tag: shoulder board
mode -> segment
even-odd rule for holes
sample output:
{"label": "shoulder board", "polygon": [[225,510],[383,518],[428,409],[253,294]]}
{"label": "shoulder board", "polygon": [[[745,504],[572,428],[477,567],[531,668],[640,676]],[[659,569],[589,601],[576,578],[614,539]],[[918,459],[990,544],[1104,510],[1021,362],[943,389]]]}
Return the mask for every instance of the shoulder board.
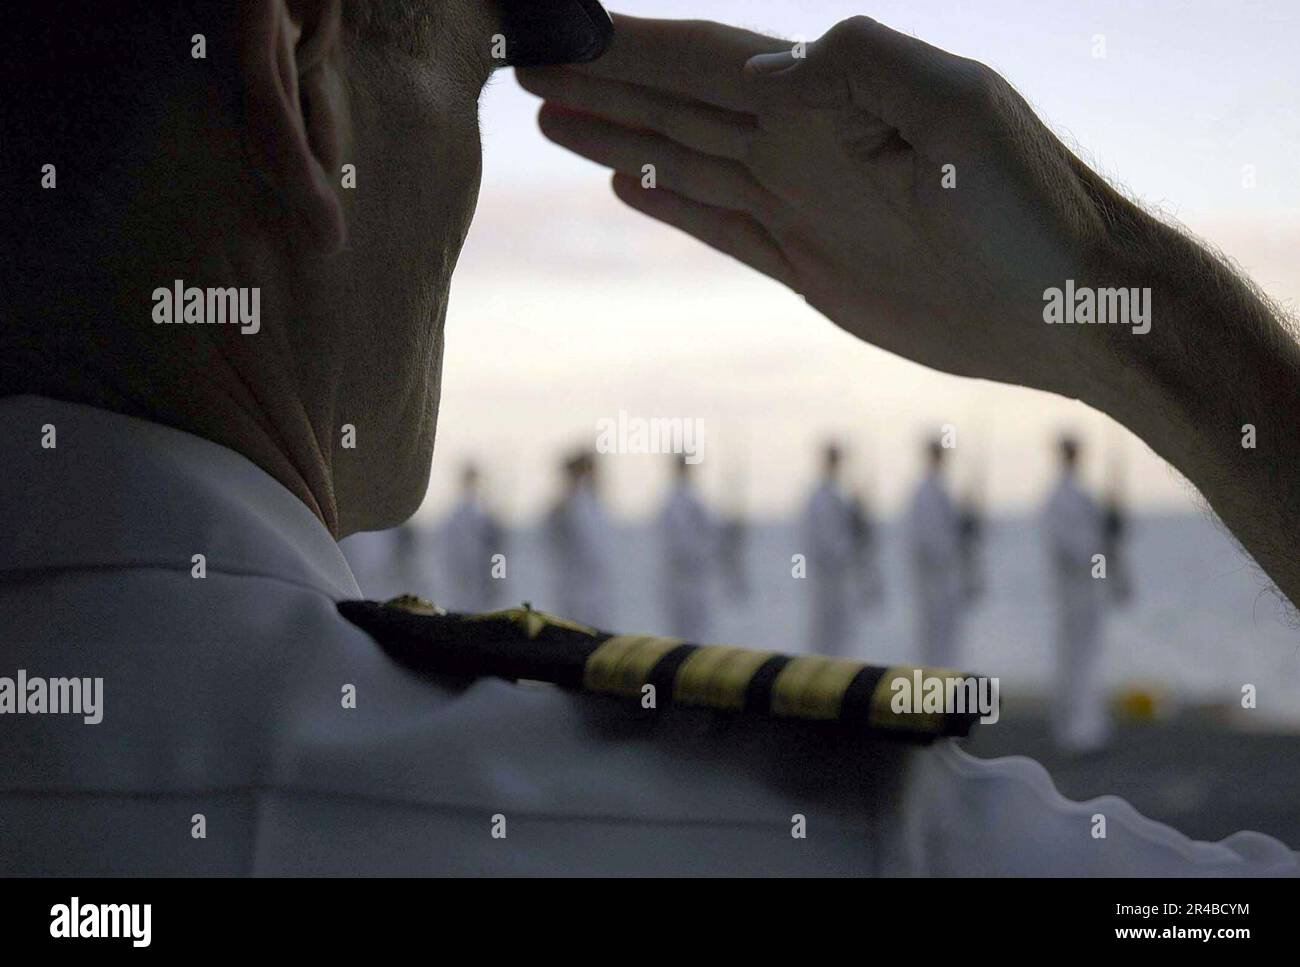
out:
{"label": "shoulder board", "polygon": [[405,596],[382,602],[355,600],[338,603],[341,615],[370,634],[392,659],[423,675],[541,681],[582,693],[619,697],[640,704],[651,685],[657,708],[667,705],[701,707],[730,713],[827,722],[899,738],[924,741],[943,736],[965,736],[980,716],[976,701],[961,702],[962,711],[924,711],[940,703],[923,701],[922,690],[938,687],[949,693],[970,684],[973,697],[975,678],[954,671],[903,666],[875,666],[849,660],[808,655],[797,656],[645,635],[614,635],[524,607],[485,614],[452,614],[420,598]]}

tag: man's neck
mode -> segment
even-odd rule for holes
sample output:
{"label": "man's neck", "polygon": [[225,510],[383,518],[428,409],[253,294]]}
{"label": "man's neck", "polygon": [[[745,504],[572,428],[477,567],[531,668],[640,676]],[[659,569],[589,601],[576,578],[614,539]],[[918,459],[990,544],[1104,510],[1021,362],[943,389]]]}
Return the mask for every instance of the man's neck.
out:
{"label": "man's neck", "polygon": [[284,397],[284,388],[261,386],[255,393],[251,384],[240,379],[214,380],[216,366],[189,374],[166,375],[151,371],[137,380],[101,382],[83,373],[76,387],[41,387],[37,391],[53,397],[126,414],[189,432],[235,451],[252,461],[299,498],[337,539],[340,535],[339,517],[328,453],[324,451],[302,400]]}
{"label": "man's neck", "polygon": [[[304,324],[303,319],[316,319],[312,285],[294,275],[290,259],[268,244],[256,243],[229,252],[219,239],[253,235],[221,212],[189,210],[181,224],[147,222],[111,235],[91,264],[61,265],[6,292],[6,323],[13,326],[0,367],[0,392],[40,394],[136,416],[198,435],[245,455],[298,497],[336,537],[341,536],[333,451],[337,386],[332,378],[346,358],[328,326]],[[208,313],[231,305],[213,294],[237,291],[237,321],[227,312],[213,320]],[[181,279],[182,306],[159,295],[172,290]],[[188,298],[192,288],[204,295],[199,306]],[[185,317],[191,307],[201,311],[199,321]],[[301,317],[284,317],[285,306]]]}
{"label": "man's neck", "polygon": [[232,405],[223,411],[219,406],[207,411],[190,411],[184,416],[191,425],[179,427],[235,450],[254,462],[302,500],[337,540],[341,535],[337,504],[327,458],[300,402],[296,401],[285,409],[272,412],[293,414],[292,420],[271,421],[262,410],[232,400]]}

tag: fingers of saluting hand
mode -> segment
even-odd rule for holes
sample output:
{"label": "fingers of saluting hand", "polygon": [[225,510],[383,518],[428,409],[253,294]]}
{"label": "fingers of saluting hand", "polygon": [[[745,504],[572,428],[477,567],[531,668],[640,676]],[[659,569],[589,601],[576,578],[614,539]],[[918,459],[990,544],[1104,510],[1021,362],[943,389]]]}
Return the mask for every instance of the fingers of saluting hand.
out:
{"label": "fingers of saluting hand", "polygon": [[747,110],[748,95],[742,74],[743,65],[752,55],[791,48],[790,42],[711,22],[647,19],[615,14],[613,39],[605,53],[593,62],[573,66],[572,70],[586,75],[650,88],[735,111]]}
{"label": "fingers of saluting hand", "polygon": [[861,15],[838,23],[820,39],[808,45],[801,58],[788,51],[754,56],[743,67],[743,83],[756,114],[771,110],[851,105],[899,131],[906,141],[917,147],[945,145],[969,135],[972,121],[1004,85],[994,72],[974,61],[956,56]]}
{"label": "fingers of saluting hand", "polygon": [[753,116],[678,97],[632,84],[592,77],[566,67],[533,69],[519,72],[520,83],[527,90],[553,103],[614,122],[625,127],[656,132],[675,142],[702,153],[742,161],[748,157],[756,128]]}
{"label": "fingers of saluting hand", "polygon": [[[800,48],[797,56],[790,42],[711,22],[659,20],[617,16],[615,37],[606,53],[594,62],[565,68],[570,74],[669,96],[670,100],[635,104],[629,95],[620,102],[626,111],[654,112],[691,102],[751,115],[853,105],[899,130],[910,144],[923,146],[932,140],[947,142],[949,134],[965,136],[974,123],[966,117],[1003,89],[996,74],[978,63],[954,55],[863,16],[839,22],[820,39]],[[723,121],[723,116],[704,113],[693,116],[691,125],[716,135],[709,122]],[[525,69],[518,74],[527,86],[534,72]],[[579,92],[588,99],[598,95],[594,87]],[[735,157],[735,145],[725,145],[726,156]]]}
{"label": "fingers of saluting hand", "polygon": [[584,157],[635,178],[639,184],[647,164],[654,165],[655,184],[700,203],[742,211],[765,222],[772,216],[778,203],[774,196],[759,184],[744,166],[737,162],[700,153],[653,132],[629,129],[603,119],[573,112],[548,102],[540,111],[539,122],[543,133],[554,142]]}
{"label": "fingers of saluting hand", "polygon": [[796,274],[779,247],[760,223],[748,214],[697,202],[664,188],[646,189],[641,187],[639,179],[623,174],[616,174],[613,179],[613,191],[625,203],[644,214],[684,231],[710,246],[730,256],[797,291]]}

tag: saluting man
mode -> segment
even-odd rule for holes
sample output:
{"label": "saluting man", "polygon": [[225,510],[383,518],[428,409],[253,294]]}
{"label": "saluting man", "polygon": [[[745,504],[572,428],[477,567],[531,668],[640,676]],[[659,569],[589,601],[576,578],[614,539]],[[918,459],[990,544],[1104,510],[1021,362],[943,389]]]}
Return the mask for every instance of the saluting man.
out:
{"label": "saluting man", "polygon": [[[1262,327],[1268,309],[1222,276],[1198,291],[1207,264],[1160,244],[1160,270],[1188,307],[1175,344],[1204,347],[1185,374],[1156,322],[1142,340],[1104,328],[1034,324],[1043,277],[1076,277],[1128,251],[1072,232],[1145,217],[1117,195],[1107,216],[1057,206],[1099,204],[1109,191],[1048,133],[990,71],[918,41],[867,20],[846,21],[795,59],[787,42],[717,25],[618,18],[616,32],[595,1],[185,0],[34,0],[7,5],[0,45],[4,326],[0,326],[0,668],[103,678],[102,720],[51,714],[12,715],[14,674],[0,675],[0,872],[138,874],[1183,874],[1296,872],[1295,853],[1262,835],[1197,844],[1108,798],[1105,839],[1090,835],[1098,802],[1068,803],[1029,760],[978,761],[944,738],[914,746],[872,731],[887,671],[815,656],[796,658],[590,630],[523,610],[491,618],[450,618],[423,604],[367,604],[336,542],[345,535],[397,526],[421,505],[431,468],[450,277],[474,209],[481,167],[476,102],[500,52],[517,65],[599,60],[589,68],[529,74],[529,83],[573,104],[542,115],[550,134],[619,167],[619,196],[778,277],[851,331],[930,364],[1081,395],[1080,373],[1137,397],[1145,364],[1167,361],[1151,391],[1195,386],[1197,401],[1218,401],[1213,340],[1257,311],[1232,346],[1233,371],[1269,371],[1272,400],[1298,395],[1278,357],[1295,343]],[[953,156],[962,174],[1007,173],[928,207],[921,172]],[[200,304],[236,289],[261,308],[258,327],[200,323]],[[1253,475],[1238,453],[1237,474],[1186,472],[1196,481],[1242,480],[1251,514],[1265,513],[1275,475]],[[166,325],[151,318],[149,293],[184,285],[187,318]],[[668,150],[660,126],[677,138],[655,191],[638,187],[647,146]],[[1169,434],[1234,423],[1226,416],[1168,424]],[[1209,433],[1159,450],[1216,453]],[[1270,569],[1294,594],[1300,579],[1267,554]],[[1140,396],[1136,414],[1155,419],[1166,409]],[[1277,478],[1296,473],[1295,461],[1274,460]],[[38,187],[53,158],[58,188]],[[194,34],[204,33],[206,58],[191,56]],[[1293,441],[1281,423],[1259,439]]]}

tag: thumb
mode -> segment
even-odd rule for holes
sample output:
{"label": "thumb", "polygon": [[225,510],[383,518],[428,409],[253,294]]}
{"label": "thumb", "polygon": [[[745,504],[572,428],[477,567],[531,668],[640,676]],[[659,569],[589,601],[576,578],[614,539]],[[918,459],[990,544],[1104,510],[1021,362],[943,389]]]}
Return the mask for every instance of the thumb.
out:
{"label": "thumb", "polygon": [[776,52],[758,54],[749,58],[744,65],[744,71],[747,78],[759,76],[769,76],[783,70],[792,69],[800,63],[801,58],[796,58],[790,49]]}

